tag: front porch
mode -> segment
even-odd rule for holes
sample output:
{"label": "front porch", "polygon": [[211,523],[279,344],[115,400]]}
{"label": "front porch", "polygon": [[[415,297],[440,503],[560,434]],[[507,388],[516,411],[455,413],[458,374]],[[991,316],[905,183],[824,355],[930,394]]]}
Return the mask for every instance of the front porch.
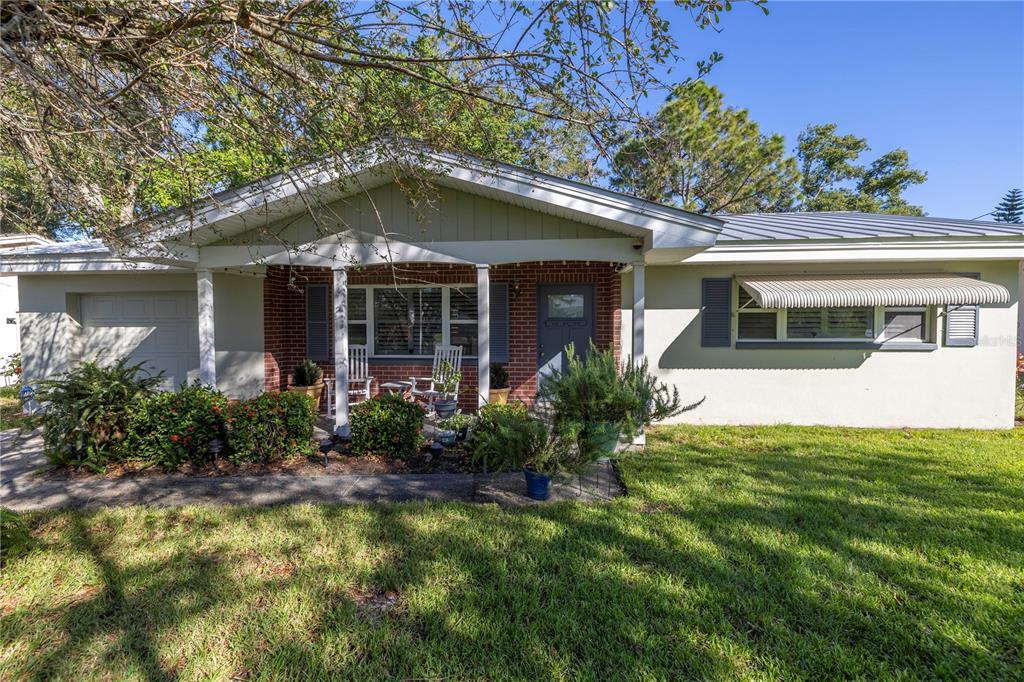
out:
{"label": "front porch", "polygon": [[[617,262],[564,261],[530,262],[485,266],[417,263],[362,266],[342,270],[307,266],[268,266],[263,286],[264,306],[265,389],[269,391],[283,390],[293,383],[292,370],[307,356],[317,361],[334,390],[335,432],[346,436],[348,421],[347,356],[350,343],[367,346],[373,395],[379,395],[383,383],[430,375],[434,343],[463,346],[459,407],[469,412],[487,402],[490,364],[501,363],[509,374],[510,399],[530,403],[536,393],[539,368],[551,359],[552,348],[545,349],[538,335],[550,335],[549,327],[570,327],[553,333],[581,343],[589,336],[602,348],[620,349],[621,268]],[[547,315],[545,296],[553,296],[556,303],[579,301],[582,307],[558,314],[578,316],[564,321]],[[407,319],[395,314],[395,303],[410,306]],[[320,408],[327,411],[326,392]],[[560,359],[561,347],[552,351]]]}

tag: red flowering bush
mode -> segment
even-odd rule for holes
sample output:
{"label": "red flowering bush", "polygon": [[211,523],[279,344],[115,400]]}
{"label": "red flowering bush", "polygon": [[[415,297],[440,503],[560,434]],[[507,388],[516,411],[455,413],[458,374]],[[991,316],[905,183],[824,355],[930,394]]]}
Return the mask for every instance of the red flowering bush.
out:
{"label": "red flowering bush", "polygon": [[267,462],[296,454],[310,454],[313,450],[313,431],[317,416],[317,408],[312,398],[303,393],[287,392],[283,393],[266,393],[256,398],[234,404],[229,407],[226,420],[228,452],[228,457],[236,464],[249,461]]}
{"label": "red flowering bush", "polygon": [[169,469],[176,468],[187,461],[200,466],[212,460],[210,442],[224,436],[224,413],[227,407],[227,400],[221,393],[195,383],[176,392],[155,393],[142,400],[134,407],[129,416],[128,432],[124,449],[127,457],[150,462]]}

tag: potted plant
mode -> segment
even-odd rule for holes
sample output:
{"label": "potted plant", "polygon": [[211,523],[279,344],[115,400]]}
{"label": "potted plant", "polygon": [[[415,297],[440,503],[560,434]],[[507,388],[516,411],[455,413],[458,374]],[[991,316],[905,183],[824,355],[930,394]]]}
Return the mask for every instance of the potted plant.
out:
{"label": "potted plant", "polygon": [[528,459],[523,469],[527,487],[527,496],[532,499],[541,501],[549,499],[552,478],[559,473],[582,470],[592,459],[581,445],[582,441],[583,425],[577,422],[564,421],[550,428],[545,425],[544,438]]}
{"label": "potted plant", "polygon": [[293,375],[293,385],[288,387],[288,390],[292,392],[302,392],[314,399],[314,405],[319,405],[320,398],[323,390],[324,385],[322,380],[323,374],[323,369],[310,359],[305,359],[295,369]]}
{"label": "potted plant", "polygon": [[691,405],[683,405],[677,389],[661,383],[650,373],[646,360],[641,363],[619,362],[611,350],[600,351],[591,343],[587,355],[581,358],[571,345],[567,348],[567,369],[553,372],[538,391],[538,401],[549,410],[553,423],[576,422],[580,424],[580,449],[597,459],[609,456],[621,440],[630,440],[653,422],[666,419],[697,407],[703,400]]}
{"label": "potted plant", "polygon": [[489,373],[490,383],[488,398],[488,404],[507,404],[510,392],[509,383],[509,377],[504,365],[500,363],[491,364]]}
{"label": "potted plant", "polygon": [[439,374],[434,383],[435,389],[439,394],[437,399],[432,403],[439,419],[447,419],[455,414],[457,407],[456,393],[458,385],[462,379],[461,372],[457,371],[447,360],[441,366]]}
{"label": "potted plant", "polygon": [[459,412],[439,423],[442,428],[455,434],[455,439],[459,441],[464,441],[467,437],[469,428],[473,421],[473,417],[460,412]]}

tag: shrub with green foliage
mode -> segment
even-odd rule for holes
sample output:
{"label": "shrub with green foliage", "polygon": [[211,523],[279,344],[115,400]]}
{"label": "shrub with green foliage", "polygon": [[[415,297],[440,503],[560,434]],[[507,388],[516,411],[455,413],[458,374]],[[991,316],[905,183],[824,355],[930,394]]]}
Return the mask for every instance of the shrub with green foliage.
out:
{"label": "shrub with green foliage", "polygon": [[0,506],[0,565],[22,554],[31,548],[34,542],[27,525],[22,517],[15,512]]}
{"label": "shrub with green foliage", "polygon": [[162,373],[154,376],[144,372],[141,364],[129,365],[127,358],[122,358],[109,367],[102,367],[92,362],[85,362],[65,373],[38,383],[37,398],[45,410],[41,420],[44,427],[44,446],[47,457],[54,465],[86,468],[96,471],[102,471],[108,460],[122,456],[122,445],[126,434],[129,415],[139,401],[152,393],[162,380]]}
{"label": "shrub with green foliage", "polygon": [[422,425],[424,410],[420,405],[407,401],[400,395],[387,394],[360,402],[352,408],[350,417],[351,429],[351,450],[357,454],[373,454],[384,455],[402,459],[414,456],[423,444]]}
{"label": "shrub with green foliage", "polygon": [[124,442],[125,455],[172,469],[188,461],[198,466],[208,463],[212,458],[209,446],[212,440],[223,437],[228,400],[219,392],[197,383],[175,392],[161,392],[143,398],[137,402],[128,420],[128,432]]}
{"label": "shrub with green foliage", "polygon": [[314,386],[320,383],[323,376],[323,369],[313,361],[309,359],[306,359],[296,367],[293,376],[294,386]]}
{"label": "shrub with green foliage", "polygon": [[522,403],[511,403],[504,405],[496,404],[488,405],[481,409],[479,420],[473,430],[471,461],[476,468],[485,471],[508,471],[522,468],[543,448],[548,436],[548,427],[544,422],[530,416]]}
{"label": "shrub with green foliage", "polygon": [[616,423],[623,434],[630,437],[646,426],[696,408],[703,400],[691,405],[683,405],[677,388],[661,383],[651,374],[646,360],[638,364],[619,361],[612,350],[599,350],[591,340],[586,356],[579,356],[571,344],[566,348],[567,364],[565,370],[554,370],[543,382],[538,393],[538,403],[550,412],[555,423],[578,422],[584,425],[584,433],[598,423]]}
{"label": "shrub with green foliage", "polygon": [[268,393],[229,406],[226,429],[229,460],[237,465],[246,462],[267,462],[297,454],[310,454],[313,450],[312,438],[317,415],[317,407],[312,399],[303,393],[287,392],[283,393]]}

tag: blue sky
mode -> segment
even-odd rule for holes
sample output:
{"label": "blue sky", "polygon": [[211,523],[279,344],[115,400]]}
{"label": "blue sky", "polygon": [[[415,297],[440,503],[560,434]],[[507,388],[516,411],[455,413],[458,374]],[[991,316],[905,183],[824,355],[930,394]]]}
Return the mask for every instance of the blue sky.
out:
{"label": "blue sky", "polygon": [[729,105],[747,108],[763,130],[782,133],[791,149],[799,132],[809,123],[837,122],[841,130],[867,138],[872,147],[868,159],[896,147],[907,148],[913,165],[929,172],[927,183],[909,190],[907,198],[935,217],[974,218],[991,210],[1009,187],[1024,187],[1024,2],[774,2],[769,2],[769,15],[738,2],[724,17],[720,32],[694,29],[686,17],[666,3],[663,9],[672,19],[682,57],[688,60],[672,69],[680,79],[695,72],[694,62],[715,49],[725,55],[707,79],[722,90]]}

